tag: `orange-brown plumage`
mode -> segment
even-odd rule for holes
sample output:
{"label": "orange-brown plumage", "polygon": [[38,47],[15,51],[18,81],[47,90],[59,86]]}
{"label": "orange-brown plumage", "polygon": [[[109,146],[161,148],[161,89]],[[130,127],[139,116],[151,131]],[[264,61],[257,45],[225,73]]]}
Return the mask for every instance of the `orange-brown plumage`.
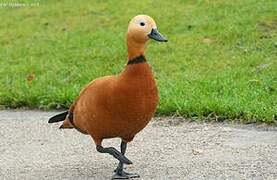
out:
{"label": "orange-brown plumage", "polygon": [[127,65],[124,71],[116,76],[107,76],[95,80],[84,89],[77,101],[73,110],[74,118],[73,120],[75,125],[92,136],[96,144],[101,144],[102,139],[107,138],[119,137],[128,142],[132,140],[136,133],[137,133],[146,126],[154,114],[158,101],[158,93],[155,81],[154,81],[151,69],[148,63],[140,63],[142,64]]}
{"label": "orange-brown plumage", "polygon": [[[152,38],[158,41],[167,41],[156,29],[156,25],[154,21],[151,17],[144,15],[140,15],[133,18],[129,23],[127,35],[128,57],[129,62],[120,74],[112,76],[107,76],[95,79],[82,90],[79,96],[71,106],[69,110],[69,115],[72,118],[67,117],[62,126],[63,128],[74,127],[87,134],[91,135],[96,145],[99,152],[110,153],[120,161],[116,174],[121,177],[123,172],[123,163],[131,163],[128,159],[124,159],[117,154],[116,150],[106,149],[101,146],[102,139],[118,137],[122,138],[121,151],[123,156],[126,149],[126,143],[132,141],[135,135],[145,127],[154,115],[159,100],[158,91],[150,66],[144,58],[145,46],[147,41]],[[65,113],[53,118],[61,119]],[[136,59],[140,62],[133,63]],[[58,122],[55,120],[51,122]]]}

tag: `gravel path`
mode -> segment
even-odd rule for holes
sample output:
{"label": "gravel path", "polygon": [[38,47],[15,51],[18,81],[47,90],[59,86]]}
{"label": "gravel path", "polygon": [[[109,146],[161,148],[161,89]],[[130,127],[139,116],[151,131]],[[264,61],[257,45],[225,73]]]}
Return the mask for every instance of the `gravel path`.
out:
{"label": "gravel path", "polygon": [[[277,127],[258,127],[254,125],[235,125],[224,123],[205,123],[189,122],[180,118],[156,118],[140,133],[128,147],[127,152],[127,157],[135,163],[127,167],[127,171],[139,173],[143,179],[254,179],[277,179]],[[81,134],[74,129],[68,130],[58,130],[59,124],[47,124],[48,117],[58,112],[24,111],[0,111],[0,179],[73,179],[110,179],[113,170],[116,166],[118,162],[109,155],[97,153],[91,138]],[[119,147],[120,139],[104,140],[104,146],[112,146]]]}

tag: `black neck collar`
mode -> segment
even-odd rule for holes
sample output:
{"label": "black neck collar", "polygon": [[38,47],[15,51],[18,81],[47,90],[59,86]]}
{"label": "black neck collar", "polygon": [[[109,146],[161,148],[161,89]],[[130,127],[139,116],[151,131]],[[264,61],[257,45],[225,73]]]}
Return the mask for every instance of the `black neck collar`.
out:
{"label": "black neck collar", "polygon": [[146,62],[146,60],[144,56],[145,55],[142,55],[138,56],[128,61],[127,65],[134,64],[142,63]]}

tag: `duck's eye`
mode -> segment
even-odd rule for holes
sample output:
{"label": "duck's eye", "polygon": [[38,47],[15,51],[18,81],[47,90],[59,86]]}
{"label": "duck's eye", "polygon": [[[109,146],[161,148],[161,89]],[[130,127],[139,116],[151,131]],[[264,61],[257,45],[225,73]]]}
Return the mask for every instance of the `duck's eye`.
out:
{"label": "duck's eye", "polygon": [[145,26],[145,23],[143,22],[140,23],[141,26]]}

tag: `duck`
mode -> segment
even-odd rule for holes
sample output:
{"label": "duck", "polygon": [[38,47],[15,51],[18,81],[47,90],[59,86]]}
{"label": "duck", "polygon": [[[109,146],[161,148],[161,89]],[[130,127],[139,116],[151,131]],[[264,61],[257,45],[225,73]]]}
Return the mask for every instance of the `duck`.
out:
{"label": "duck", "polygon": [[[96,146],[96,150],[100,153],[106,153],[111,155],[119,161],[118,165],[115,170],[112,179],[127,179],[140,177],[137,173],[127,173],[123,168],[124,165],[133,164],[125,155],[127,144],[133,140],[136,134],[146,127],[154,115],[159,101],[159,92],[153,74],[152,69],[145,57],[145,53],[147,42],[151,39],[160,42],[168,42],[167,38],[158,31],[156,23],[149,15],[137,15],[130,20],[127,32],[127,47],[128,53],[126,66],[119,74],[115,75],[106,76],[95,79],[82,89],[79,95],[72,104],[68,110],[50,118],[48,122],[51,123],[62,121],[61,129],[74,128],[83,134],[90,135]],[[120,151],[113,147],[102,147],[102,141],[109,138],[121,138]]]}

